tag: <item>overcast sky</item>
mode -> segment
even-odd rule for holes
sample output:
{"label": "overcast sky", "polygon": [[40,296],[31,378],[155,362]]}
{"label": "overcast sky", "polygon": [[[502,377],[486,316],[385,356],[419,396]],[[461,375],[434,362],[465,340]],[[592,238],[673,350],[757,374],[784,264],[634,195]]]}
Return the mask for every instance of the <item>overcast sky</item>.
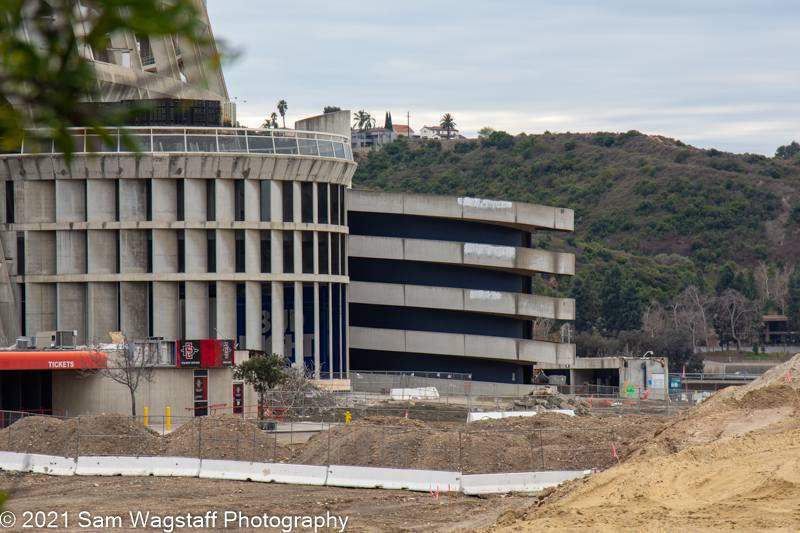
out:
{"label": "overcast sky", "polygon": [[237,114],[242,125],[258,127],[280,99],[288,101],[287,126],[300,119],[321,113],[325,105],[370,112],[381,127],[387,110],[395,122],[405,124],[407,111],[414,131],[425,125],[437,125],[443,113],[452,113],[461,132],[471,138],[485,125],[513,133],[624,131],[632,129],[675,138],[699,147],[773,155],[777,146],[800,138],[800,1],[704,0],[663,2],[611,0],[541,2],[486,0],[393,1],[305,0],[207,0],[214,35],[243,51],[239,61],[224,68],[229,95],[238,98]]}

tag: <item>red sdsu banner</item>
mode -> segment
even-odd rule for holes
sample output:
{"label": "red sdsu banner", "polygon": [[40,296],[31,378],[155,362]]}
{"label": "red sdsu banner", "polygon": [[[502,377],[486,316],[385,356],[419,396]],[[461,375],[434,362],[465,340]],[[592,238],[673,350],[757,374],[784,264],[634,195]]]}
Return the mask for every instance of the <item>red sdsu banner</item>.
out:
{"label": "red sdsu banner", "polygon": [[178,341],[179,361],[179,367],[209,368],[213,367],[232,366],[233,360],[234,343],[230,340],[220,340],[209,339],[205,340],[188,340]]}

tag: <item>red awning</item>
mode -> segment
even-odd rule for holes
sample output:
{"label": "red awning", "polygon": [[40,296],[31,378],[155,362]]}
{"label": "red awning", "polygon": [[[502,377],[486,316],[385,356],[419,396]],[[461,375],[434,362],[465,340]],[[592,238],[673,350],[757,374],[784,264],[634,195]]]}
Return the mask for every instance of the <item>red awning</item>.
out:
{"label": "red awning", "polygon": [[44,369],[49,370],[102,368],[106,365],[107,357],[104,352],[78,351],[57,351],[18,351],[0,352],[0,370],[31,370]]}

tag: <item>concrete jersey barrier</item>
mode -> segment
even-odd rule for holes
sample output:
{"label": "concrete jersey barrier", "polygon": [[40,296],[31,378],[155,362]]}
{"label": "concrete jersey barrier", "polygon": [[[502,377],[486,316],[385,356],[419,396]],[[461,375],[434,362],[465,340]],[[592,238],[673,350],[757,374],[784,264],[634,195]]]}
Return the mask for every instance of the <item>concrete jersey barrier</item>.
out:
{"label": "concrete jersey barrier", "polygon": [[0,470],[38,473],[50,475],[109,476],[173,476],[311,485],[362,488],[403,489],[424,492],[434,489],[456,491],[471,495],[514,492],[536,492],[591,473],[587,470],[464,475],[460,472],[337,465],[325,466],[219,460],[205,460],[181,457],[83,456],[76,458],[0,451]]}

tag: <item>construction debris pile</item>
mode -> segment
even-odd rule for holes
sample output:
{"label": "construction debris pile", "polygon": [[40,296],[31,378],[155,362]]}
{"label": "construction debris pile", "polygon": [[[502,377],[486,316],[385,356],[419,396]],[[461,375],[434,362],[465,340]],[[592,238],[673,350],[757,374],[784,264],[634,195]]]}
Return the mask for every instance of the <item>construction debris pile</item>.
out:
{"label": "construction debris pile", "polygon": [[550,409],[573,410],[576,416],[593,416],[590,404],[589,402],[576,396],[570,396],[561,394],[550,387],[536,389],[532,391],[523,399],[515,399],[506,406],[506,411],[530,410],[539,407],[543,409]]}

